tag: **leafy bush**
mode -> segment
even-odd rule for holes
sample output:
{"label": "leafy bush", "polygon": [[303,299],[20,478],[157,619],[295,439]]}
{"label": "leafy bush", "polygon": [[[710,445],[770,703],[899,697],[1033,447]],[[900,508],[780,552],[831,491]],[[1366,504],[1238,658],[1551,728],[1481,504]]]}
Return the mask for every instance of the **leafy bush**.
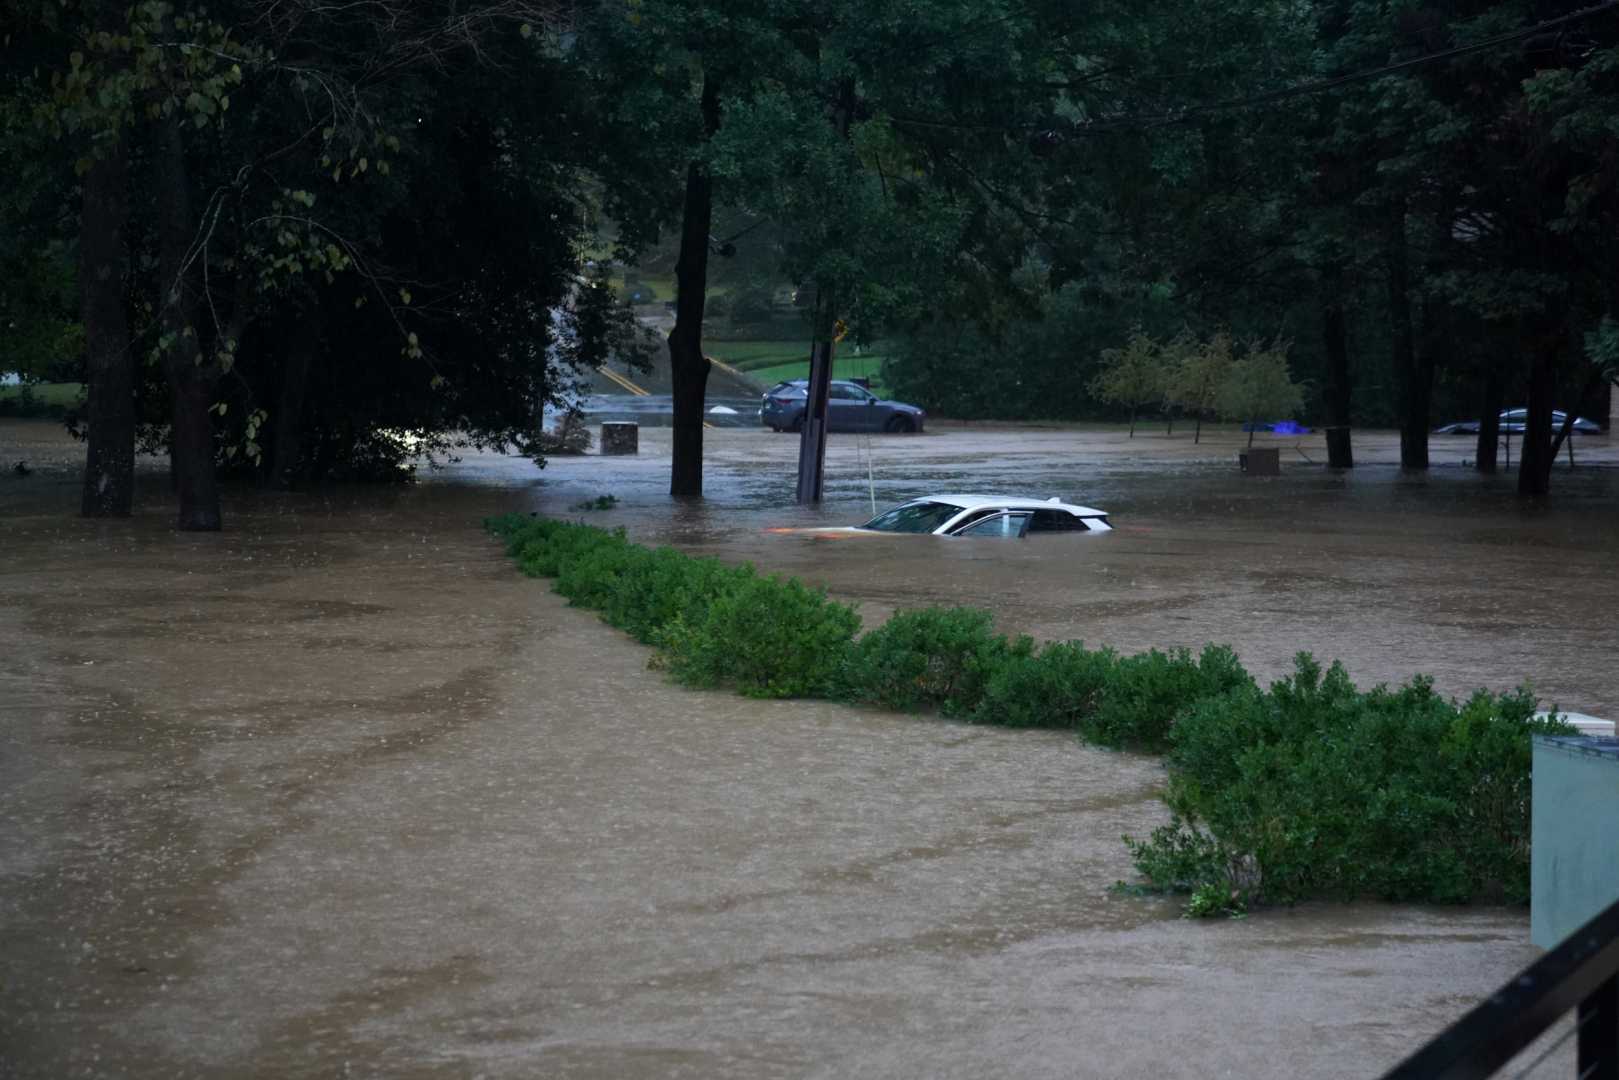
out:
{"label": "leafy bush", "polygon": [[628,542],[622,529],[610,531],[593,527],[536,519],[533,526],[513,532],[508,541],[508,549],[516,557],[521,569],[528,575],[554,577],[560,575],[565,566],[590,552],[606,548],[627,546]]}
{"label": "leafy bush", "polygon": [[569,599],[574,606],[603,610],[616,599],[626,578],[650,555],[645,549],[626,543],[601,542],[583,547],[558,564],[556,591]]}
{"label": "leafy bush", "polygon": [[691,621],[679,615],[660,635],[668,669],[677,680],[695,686],[733,685],[746,696],[773,698],[829,695],[846,661],[860,619],[852,607],[829,600],[823,591],[809,588],[796,580],[747,576],[713,598],[703,618]]}
{"label": "leafy bush", "polygon": [[716,559],[695,559],[666,547],[653,550],[637,549],[639,556],[619,569],[615,587],[600,606],[605,620],[629,633],[644,644],[661,644],[666,630],[678,620],[701,626],[714,599],[732,590],[755,573],[751,565],[729,566]]}
{"label": "leafy bush", "polygon": [[974,608],[935,608],[896,612],[884,625],[865,634],[851,651],[842,686],[845,697],[899,710],[935,707],[952,716],[969,716],[979,707],[987,680],[996,669],[1013,658],[1027,658],[1032,652],[1032,640],[1023,637],[1013,642],[993,633],[991,613]]}
{"label": "leafy bush", "polygon": [[1104,745],[1158,751],[1165,749],[1177,718],[1198,701],[1253,683],[1251,678],[1228,647],[1208,645],[1196,661],[1185,648],[1164,653],[1156,650],[1119,659],[1113,664],[1098,707],[1083,727],[1087,737]]}
{"label": "leafy bush", "polygon": [[540,453],[550,456],[582,455],[589,451],[592,441],[591,434],[583,416],[577,411],[569,410],[555,428],[542,430],[535,436],[535,445]]}
{"label": "leafy bush", "polygon": [[991,670],[981,698],[971,717],[976,722],[1015,727],[1080,728],[1096,709],[1117,661],[1116,654],[1110,649],[1087,651],[1081,642],[1049,643],[1036,653],[1008,657]]}
{"label": "leafy bush", "polygon": [[1231,909],[1253,901],[1288,903],[1311,897],[1461,902],[1479,898],[1527,900],[1531,735],[1569,731],[1560,721],[1534,719],[1534,699],[1523,689],[1496,696],[1481,690],[1463,705],[1439,697],[1428,679],[1418,676],[1397,690],[1358,691],[1337,663],[1324,674],[1308,654],[1298,656],[1294,676],[1273,685],[1268,694],[1245,686],[1194,705],[1172,732],[1171,782],[1166,799],[1176,817],[1144,843],[1129,842],[1139,871],[1160,888],[1224,895]]}
{"label": "leafy bush", "polygon": [[768,283],[748,282],[732,290],[730,294],[730,318],[735,324],[753,324],[768,321],[774,313],[774,288]]}

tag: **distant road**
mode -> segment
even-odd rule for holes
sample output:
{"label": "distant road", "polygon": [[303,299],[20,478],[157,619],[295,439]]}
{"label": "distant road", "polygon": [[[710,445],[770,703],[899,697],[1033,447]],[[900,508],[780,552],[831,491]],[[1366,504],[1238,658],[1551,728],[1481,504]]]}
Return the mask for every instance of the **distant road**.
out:
{"label": "distant road", "polygon": [[[650,370],[640,371],[620,361],[611,361],[588,380],[588,393],[580,401],[581,410],[593,424],[608,420],[634,420],[646,426],[668,426],[672,419],[672,383],[666,335],[671,321],[666,318],[643,318],[643,323],[659,337]],[[712,364],[706,388],[705,419],[715,427],[750,427],[759,425],[758,411],[764,386],[724,362],[710,357]],[[735,412],[713,412],[716,407]]]}
{"label": "distant road", "polygon": [[[587,420],[592,423],[614,420],[633,420],[645,426],[669,426],[672,421],[672,396],[667,393],[635,395],[625,391],[615,394],[592,394],[580,400],[580,408]],[[711,377],[710,392],[706,397],[705,421],[716,427],[756,427],[760,425],[758,395],[716,397],[712,392],[713,381]],[[715,412],[716,408],[734,410],[730,412]]]}

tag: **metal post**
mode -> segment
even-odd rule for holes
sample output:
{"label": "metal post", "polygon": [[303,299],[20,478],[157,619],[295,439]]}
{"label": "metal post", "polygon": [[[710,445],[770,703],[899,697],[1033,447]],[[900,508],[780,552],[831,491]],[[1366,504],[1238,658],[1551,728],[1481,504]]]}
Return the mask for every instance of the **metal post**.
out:
{"label": "metal post", "polygon": [[1577,1075],[1584,1080],[1619,1080],[1619,974],[1609,978],[1580,1003],[1577,1010],[1578,1031],[1577,1046]]}

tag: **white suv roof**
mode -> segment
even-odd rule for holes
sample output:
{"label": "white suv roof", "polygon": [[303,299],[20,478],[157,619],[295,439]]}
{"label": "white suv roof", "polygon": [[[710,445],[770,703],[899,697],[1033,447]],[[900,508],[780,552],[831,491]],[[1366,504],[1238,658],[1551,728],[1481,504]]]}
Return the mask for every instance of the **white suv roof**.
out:
{"label": "white suv roof", "polygon": [[1066,503],[1055,497],[1044,499],[1020,496],[973,494],[939,494],[921,497],[911,502],[934,502],[957,506],[964,510],[975,510],[990,507],[1024,510],[1043,509],[1060,509],[1082,517],[1105,517],[1107,512],[1091,507]]}

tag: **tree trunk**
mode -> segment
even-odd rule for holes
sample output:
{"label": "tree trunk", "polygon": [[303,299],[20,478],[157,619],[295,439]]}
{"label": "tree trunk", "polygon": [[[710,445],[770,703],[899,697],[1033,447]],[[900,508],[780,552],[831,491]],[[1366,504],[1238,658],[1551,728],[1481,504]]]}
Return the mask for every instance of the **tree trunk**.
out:
{"label": "tree trunk", "polygon": [[1531,365],[1525,425],[1521,446],[1517,493],[1528,496],[1547,494],[1554,453],[1551,430],[1555,391],[1555,370],[1562,343],[1562,335],[1554,332],[1542,340]]}
{"label": "tree trunk", "polygon": [[1136,420],[1137,410],[1136,406],[1132,405],[1130,417],[1129,437],[1133,439]]}
{"label": "tree trunk", "polygon": [[134,369],[124,305],[124,294],[127,263],[122,233],[129,214],[125,141],[121,130],[99,157],[93,157],[84,178],[80,231],[80,276],[82,313],[86,342],[88,393],[87,450],[80,511],[86,517],[125,516],[131,513],[133,491],[135,413],[134,404]]}
{"label": "tree trunk", "polygon": [[1504,401],[1505,385],[1500,371],[1492,363],[1484,377],[1482,408],[1477,439],[1476,468],[1480,473],[1494,474],[1498,468],[1498,451],[1500,434],[1499,417]]}
{"label": "tree trunk", "polygon": [[[711,365],[702,352],[702,325],[706,301],[706,280],[712,219],[712,180],[701,163],[693,160],[688,167],[683,213],[680,248],[676,265],[676,322],[668,337],[672,386],[673,422],[671,496],[701,496],[703,481],[703,424],[706,384]],[[719,125],[718,84],[711,75],[705,75],[701,95],[701,106],[707,136],[713,136]]]}
{"label": "tree trunk", "polygon": [[177,115],[162,122],[153,146],[159,231],[159,270],[162,290],[160,326],[170,342],[164,353],[165,371],[173,393],[173,461],[179,504],[176,526],[183,531],[218,531],[222,526],[210,410],[219,367],[203,358],[198,340],[195,313],[196,304],[185,262],[194,234],[188,175],[179,125],[183,117]]}
{"label": "tree trunk", "polygon": [[1202,413],[1200,409],[1196,415],[1196,427],[1194,437],[1194,445],[1200,443]]}
{"label": "tree trunk", "polygon": [[1404,204],[1401,200],[1390,209],[1386,223],[1385,252],[1392,341],[1391,347],[1399,394],[1401,425],[1401,467],[1405,469],[1425,469],[1429,466],[1428,443],[1429,409],[1432,375],[1431,365],[1417,355],[1410,302],[1408,259]]}
{"label": "tree trunk", "polygon": [[183,378],[174,393],[174,433],[178,471],[178,528],[185,531],[219,531],[222,525],[216,474],[214,435],[210,414],[214,393],[214,381],[199,374]]}
{"label": "tree trunk", "polygon": [[1554,460],[1559,450],[1566,441],[1569,447],[1570,468],[1574,467],[1572,444],[1573,424],[1578,418],[1585,401],[1593,396],[1603,383],[1604,373],[1599,369],[1590,372],[1586,382],[1578,394],[1566,403],[1565,418],[1554,439],[1551,449],[1551,456]]}
{"label": "tree trunk", "polygon": [[303,311],[294,326],[289,340],[276,409],[269,479],[271,486],[286,490],[297,486],[303,447],[303,406],[313,354],[318,342],[318,319],[314,311]]}
{"label": "tree trunk", "polygon": [[1334,468],[1354,468],[1351,438],[1351,406],[1352,386],[1348,357],[1346,320],[1342,300],[1342,266],[1337,263],[1330,263],[1322,269],[1321,284],[1322,326],[1327,367],[1324,395],[1328,465]]}

